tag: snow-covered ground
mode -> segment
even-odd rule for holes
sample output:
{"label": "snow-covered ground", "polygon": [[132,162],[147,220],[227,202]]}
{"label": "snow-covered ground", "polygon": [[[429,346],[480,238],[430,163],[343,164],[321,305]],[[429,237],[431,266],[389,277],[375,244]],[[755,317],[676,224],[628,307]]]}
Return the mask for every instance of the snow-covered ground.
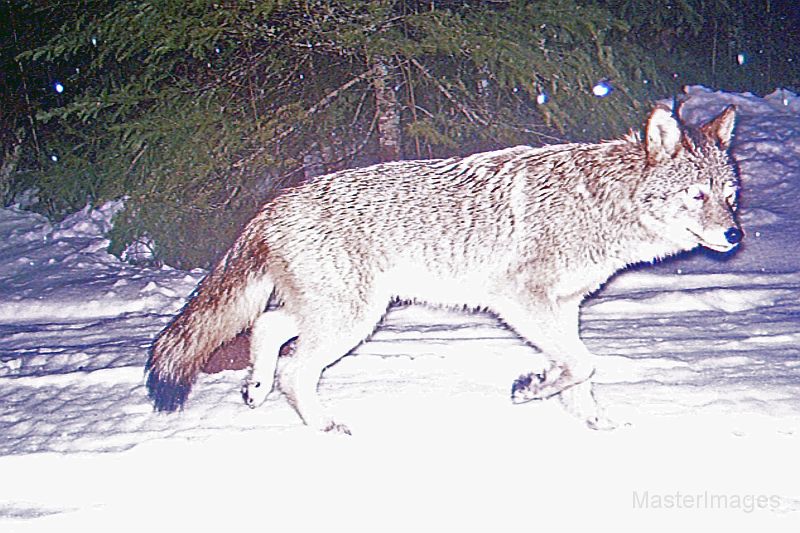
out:
{"label": "snow-covered ground", "polygon": [[739,252],[724,258],[701,252],[622,273],[583,306],[582,334],[589,348],[601,356],[596,394],[611,418],[624,423],[617,431],[593,432],[564,413],[555,401],[513,405],[508,399],[513,378],[536,367],[539,356],[489,316],[405,306],[392,310],[373,338],[325,372],[320,388],[322,398],[355,433],[352,437],[318,434],[305,428],[282,396],[272,396],[259,410],[246,409],[238,392],[245,370],[201,376],[183,413],[154,414],[142,382],[148,345],[204,273],[133,267],[106,253],[105,233],[117,204],[79,212],[55,227],[37,215],[14,209],[0,210],[0,531],[73,531],[252,530],[446,531],[559,530],[578,525],[618,531],[721,530],[797,531],[800,526],[800,315],[800,97],[782,90],[763,99],[749,94],[714,93],[694,86],[684,112],[691,122],[708,118],[732,102],[740,110],[734,148],[744,185],[741,215],[747,237]]}

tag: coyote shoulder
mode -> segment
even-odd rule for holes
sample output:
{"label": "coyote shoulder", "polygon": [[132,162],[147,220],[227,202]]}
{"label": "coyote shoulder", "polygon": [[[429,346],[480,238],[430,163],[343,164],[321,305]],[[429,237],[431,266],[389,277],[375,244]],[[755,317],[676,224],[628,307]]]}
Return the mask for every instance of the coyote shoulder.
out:
{"label": "coyote shoulder", "polygon": [[[368,338],[394,299],[489,310],[547,356],[551,366],[545,373],[522,376],[512,386],[514,402],[558,396],[568,410],[596,427],[605,425],[592,394],[593,358],[579,337],[579,304],[620,268],[702,246],[724,253],[736,247],[743,235],[735,216],[738,183],[728,154],[736,112],[732,106],[698,128],[685,125],[670,109],[657,105],[649,115],[642,138],[632,133],[621,139],[593,144],[565,144],[534,148],[523,146],[452,159],[392,162],[325,175],[288,191],[262,207],[221,260],[194,291],[184,308],[154,340],[147,366],[147,387],[157,410],[172,411],[182,407],[198,373],[214,349],[250,326],[252,369],[242,389],[247,405],[258,406],[276,383],[307,425],[323,430],[348,431],[325,412],[316,391],[321,371]],[[280,346],[296,336],[296,350],[275,375]],[[278,306],[264,312],[270,297]]]}

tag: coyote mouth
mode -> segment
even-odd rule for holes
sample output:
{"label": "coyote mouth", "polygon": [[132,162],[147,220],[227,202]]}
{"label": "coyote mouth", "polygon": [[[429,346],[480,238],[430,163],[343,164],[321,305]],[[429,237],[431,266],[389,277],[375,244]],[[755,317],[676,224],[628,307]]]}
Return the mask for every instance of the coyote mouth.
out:
{"label": "coyote mouth", "polygon": [[693,231],[687,228],[687,231],[693,235],[697,240],[699,245],[718,252],[727,252],[731,250],[736,247],[739,243],[733,244],[728,243],[722,244],[711,243],[704,239],[699,235]]}

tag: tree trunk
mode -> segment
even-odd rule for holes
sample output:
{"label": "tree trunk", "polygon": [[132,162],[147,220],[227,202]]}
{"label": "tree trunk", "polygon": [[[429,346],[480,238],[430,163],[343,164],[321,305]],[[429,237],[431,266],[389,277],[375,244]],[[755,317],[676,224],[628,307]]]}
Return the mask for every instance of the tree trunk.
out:
{"label": "tree trunk", "polygon": [[306,180],[310,179],[316,176],[322,175],[325,171],[324,159],[322,153],[322,151],[317,143],[314,142],[308,153],[305,154],[303,158],[303,164],[304,176]]}
{"label": "tree trunk", "polygon": [[401,159],[401,130],[399,102],[394,88],[396,77],[396,66],[391,64],[390,60],[384,57],[378,56],[371,59],[375,70],[373,85],[375,93],[379,150],[380,161],[392,161]]}
{"label": "tree trunk", "polygon": [[21,156],[22,142],[22,134],[14,135],[12,134],[13,138],[11,142],[11,146],[4,149],[2,163],[0,163],[0,201],[6,202],[12,199],[8,197],[11,190],[11,186],[13,175],[17,170]]}

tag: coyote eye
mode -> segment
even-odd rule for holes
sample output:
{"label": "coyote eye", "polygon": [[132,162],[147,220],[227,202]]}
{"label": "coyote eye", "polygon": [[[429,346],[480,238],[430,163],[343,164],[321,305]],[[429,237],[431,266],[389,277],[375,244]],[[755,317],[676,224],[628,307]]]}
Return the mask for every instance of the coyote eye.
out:
{"label": "coyote eye", "polygon": [[736,193],[730,193],[726,196],[725,200],[726,202],[730,207],[733,211],[736,211],[738,206],[737,197]]}
{"label": "coyote eye", "polygon": [[734,212],[738,206],[738,196],[736,188],[734,186],[726,184],[724,188],[725,201],[730,207]]}
{"label": "coyote eye", "polygon": [[707,197],[706,193],[700,186],[696,185],[692,185],[686,190],[687,198],[688,198],[697,202],[704,202]]}

